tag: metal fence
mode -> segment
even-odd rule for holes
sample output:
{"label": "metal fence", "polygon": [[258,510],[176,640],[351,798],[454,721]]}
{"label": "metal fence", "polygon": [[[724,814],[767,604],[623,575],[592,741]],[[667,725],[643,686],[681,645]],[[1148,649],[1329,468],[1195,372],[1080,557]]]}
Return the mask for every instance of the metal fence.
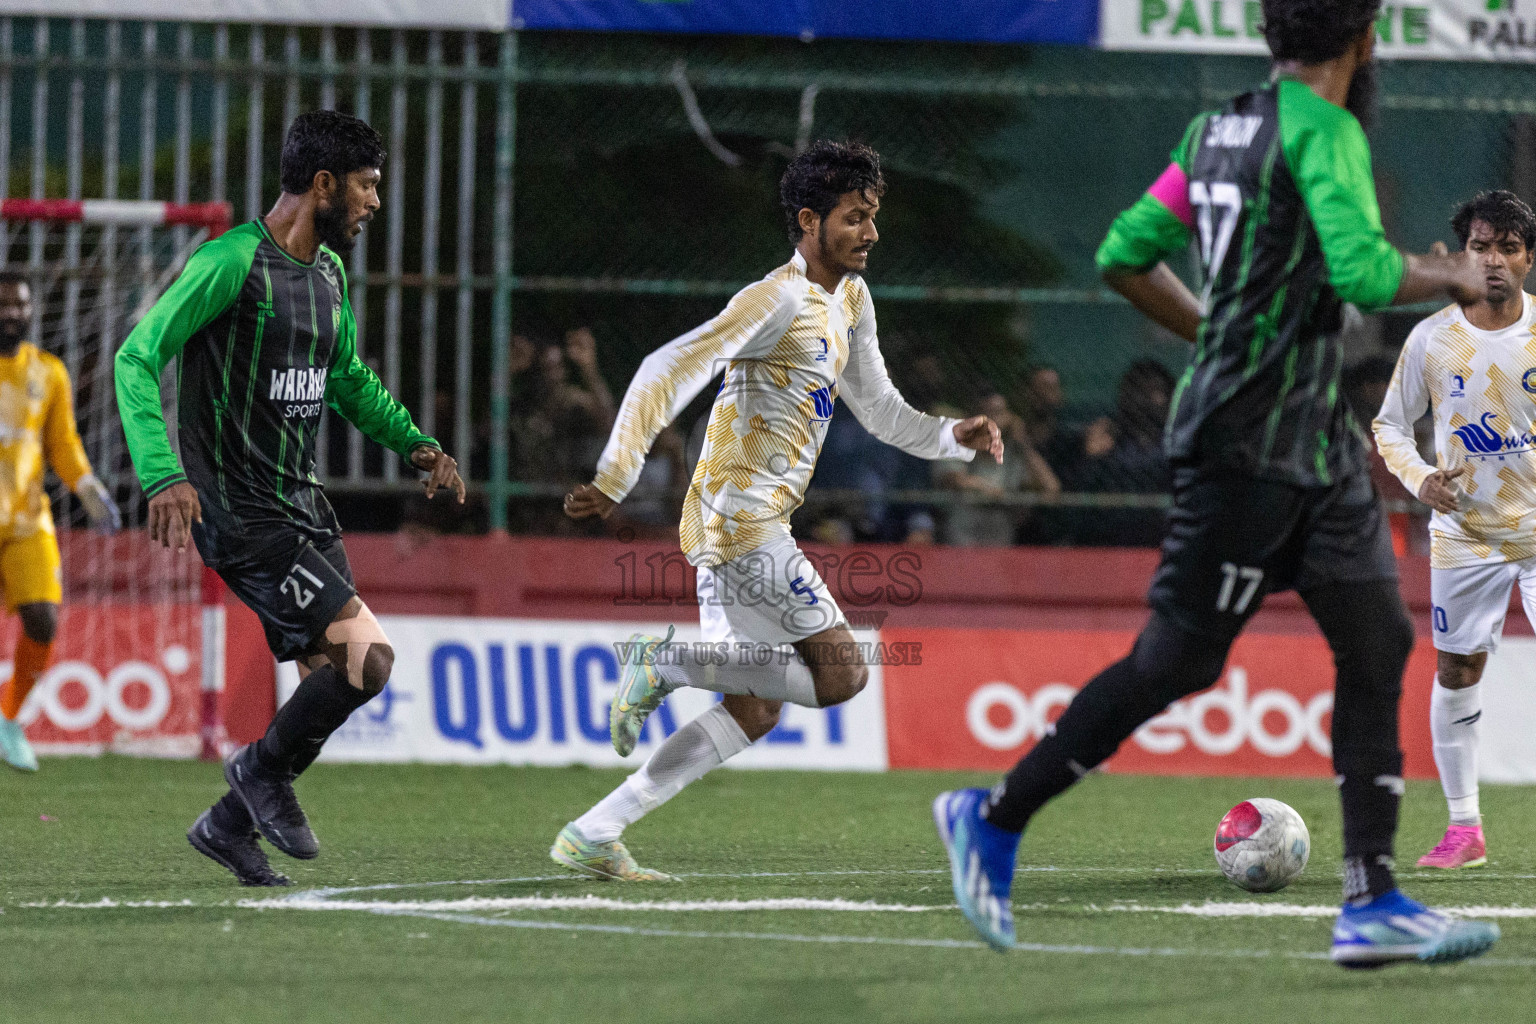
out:
{"label": "metal fence", "polygon": [[[507,34],[57,20],[0,18],[0,158],[6,195],[232,200],[237,216],[256,217],[277,194],[277,159],[284,127],[304,108],[334,105],[372,121],[388,143],[383,210],[349,260],[362,353],[429,431],[459,455],[486,496],[492,526],[518,523],[518,502],[545,500],[564,483],[532,473],[519,445],[520,402],[539,391],[513,333],[539,340],[585,325],[598,337],[602,375],[617,394],[647,350],[709,317],[732,292],[788,258],[774,201],[783,163],[813,136],[862,137],[882,151],[891,183],[870,278],[880,310],[882,345],[901,385],[922,390],[915,366],[938,364],[937,403],[967,409],[992,388],[1016,408],[1029,403],[1028,370],[1044,363],[1058,370],[1065,395],[1064,422],[1116,416],[1116,381],[1138,359],[1175,368],[1186,353],[1098,286],[1091,254],[1111,219],[1160,169],[1189,116],[1264,77],[1258,59],[1116,54],[1064,48],[533,33]],[[1536,108],[1522,67],[1399,62],[1383,68],[1382,119],[1373,136],[1388,231],[1413,248],[1443,236],[1450,203],[1477,188],[1503,185],[1536,195]],[[343,424],[326,421],[320,469],[333,489],[399,488],[402,468]],[[1080,499],[1017,492],[1000,504],[1156,505],[1158,498],[1110,485]],[[1412,318],[1367,322],[1355,343],[1359,355],[1389,353]],[[826,501],[869,500],[856,488],[823,494]],[[930,494],[935,507],[966,499]]]}

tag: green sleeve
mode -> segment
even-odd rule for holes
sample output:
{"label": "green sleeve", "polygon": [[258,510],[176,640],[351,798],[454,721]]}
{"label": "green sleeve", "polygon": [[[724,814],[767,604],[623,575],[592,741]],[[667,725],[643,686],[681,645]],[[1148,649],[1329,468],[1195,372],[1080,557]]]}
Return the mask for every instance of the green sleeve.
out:
{"label": "green sleeve", "polygon": [[378,443],[402,455],[408,455],[413,448],[422,445],[441,448],[437,441],[423,434],[415,425],[407,409],[390,394],[374,372],[358,357],[356,349],[356,326],[350,304],[344,290],[341,306],[341,321],[336,346],[328,373],[325,397],[330,407]]}
{"label": "green sleeve", "polygon": [[1328,268],[1330,284],[1343,299],[1370,311],[1391,305],[1404,273],[1404,257],[1385,237],[1373,182],[1369,144],[1359,122],[1347,111],[1319,97],[1304,83],[1282,79],[1279,85],[1279,119],[1283,154],[1316,230]]}
{"label": "green sleeve", "polygon": [[242,226],[202,245],[192,254],[181,274],[133,329],[114,359],[115,388],[119,411],[132,462],[147,498],[187,479],[170,444],[162,411],[161,376],[169,361],[176,357],[191,337],[231,306],[237,299],[252,262],[260,236]]}
{"label": "green sleeve", "polygon": [[1096,264],[1101,272],[1141,273],[1150,270],[1172,253],[1188,246],[1191,232],[1165,205],[1149,194],[1143,194],[1134,205],[1118,216],[1096,254]]}
{"label": "green sleeve", "polygon": [[[1096,253],[1096,263],[1101,273],[1110,272],[1140,273],[1150,270],[1170,254],[1188,246],[1191,235],[1190,229],[1162,202],[1149,192],[1143,194],[1132,207],[1119,215]],[[1187,175],[1193,143],[1209,115],[1201,114],[1191,122],[1180,142],[1170,154],[1171,161]]]}

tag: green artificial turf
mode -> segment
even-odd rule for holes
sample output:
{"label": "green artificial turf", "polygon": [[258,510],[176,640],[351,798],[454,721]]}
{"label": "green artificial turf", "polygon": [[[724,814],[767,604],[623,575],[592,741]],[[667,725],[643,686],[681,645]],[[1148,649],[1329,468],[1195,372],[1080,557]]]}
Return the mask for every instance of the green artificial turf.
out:
{"label": "green artificial turf", "polygon": [[[457,901],[540,895],[640,900],[838,899],[913,907],[945,907],[953,901],[928,809],[936,791],[991,779],[931,773],[714,772],[626,836],[641,863],[686,876],[678,885],[623,885],[567,876],[546,857],[555,832],[623,778],[623,772],[574,769],[317,765],[297,786],[322,843],[321,857],[305,864],[272,854],[295,888],[247,890],[185,843],[187,824],[223,790],[216,765],[111,758],[45,760],[39,775],[0,774],[0,1021],[385,1021],[732,1022],[755,1021],[1347,1021],[1351,1024],[1446,1019],[1523,1019],[1536,992],[1536,919],[1502,918],[1504,938],[1482,962],[1349,973],[1323,960],[1331,922],[1327,917],[1217,918],[1112,909],[1226,902],[1331,905],[1339,899],[1339,819],[1331,782],[1095,776],[1043,812],[1026,836],[1014,889],[1020,942],[1058,948],[997,953],[969,946],[975,936],[956,911],[512,909]],[[1484,788],[1490,867],[1434,877],[1410,866],[1444,829],[1443,801],[1433,783],[1409,785],[1400,837],[1404,888],[1425,901],[1452,906],[1536,907],[1536,788]],[[1273,796],[1296,806],[1310,825],[1314,856],[1304,876],[1280,894],[1253,897],[1232,887],[1215,871],[1210,838],[1225,809],[1249,796]],[[330,893],[323,902],[370,901],[372,909],[253,908],[241,901],[284,899],[306,889],[511,879],[507,881]],[[175,906],[124,906],[127,901],[164,901]]]}

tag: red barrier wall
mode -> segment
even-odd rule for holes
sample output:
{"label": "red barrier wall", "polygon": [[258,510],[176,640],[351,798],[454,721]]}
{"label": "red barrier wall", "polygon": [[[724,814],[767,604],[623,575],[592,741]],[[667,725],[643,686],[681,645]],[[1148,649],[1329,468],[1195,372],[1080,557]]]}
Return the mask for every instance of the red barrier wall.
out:
{"label": "red barrier wall", "polygon": [[[418,542],[405,535],[356,535],[345,540],[360,592],[376,612],[511,617],[630,620],[657,617],[668,605],[692,605],[694,574],[676,548],[660,543],[508,537],[444,537]],[[804,546],[847,613],[881,618],[885,625],[1061,629],[1137,629],[1145,617],[1145,591],[1158,557],[1152,549],[1012,548],[904,548],[892,545]],[[1310,631],[1314,628],[1294,593],[1271,597],[1251,628],[1268,632]],[[1415,613],[1429,608],[1428,563],[1411,557],[1400,562],[1404,596]],[[677,614],[693,617],[691,607]]]}
{"label": "red barrier wall", "polygon": [[[353,534],[345,540],[361,595],[379,613],[601,620],[695,620],[694,573],[674,546],[658,543],[495,536],[418,538],[405,534]],[[903,548],[884,544],[836,548],[808,544],[806,549],[851,620],[888,629],[933,627],[1045,631],[1100,630],[1135,632],[1146,618],[1144,594],[1158,555],[1150,549],[1011,548],[1007,549]],[[226,721],[234,738],[248,740],[260,734],[273,710],[271,663],[255,617],[230,599]],[[1250,627],[1251,634],[1314,634],[1315,628],[1295,594],[1271,596]],[[1422,635],[1429,607],[1428,560],[1408,557],[1400,562],[1403,592]],[[1510,633],[1529,632],[1522,614],[1508,618]]]}

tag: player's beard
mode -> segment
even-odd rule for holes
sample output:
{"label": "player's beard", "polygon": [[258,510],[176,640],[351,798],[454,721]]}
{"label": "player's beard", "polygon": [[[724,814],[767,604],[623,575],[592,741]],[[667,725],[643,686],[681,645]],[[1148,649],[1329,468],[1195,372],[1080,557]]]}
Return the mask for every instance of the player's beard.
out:
{"label": "player's beard", "polygon": [[859,273],[859,269],[852,260],[858,254],[850,252],[847,258],[841,258],[830,243],[824,232],[818,239],[819,250],[822,262],[824,266],[835,268],[843,275]]}
{"label": "player's beard", "polygon": [[352,248],[356,237],[349,231],[346,207],[340,203],[332,203],[324,207],[317,207],[313,216],[313,222],[316,235],[320,242],[339,254],[347,254]]}
{"label": "player's beard", "polygon": [[1369,132],[1374,124],[1376,113],[1376,103],[1379,83],[1377,62],[1373,59],[1358,66],[1352,78],[1345,102],[1345,108],[1356,117],[1363,129]]}

